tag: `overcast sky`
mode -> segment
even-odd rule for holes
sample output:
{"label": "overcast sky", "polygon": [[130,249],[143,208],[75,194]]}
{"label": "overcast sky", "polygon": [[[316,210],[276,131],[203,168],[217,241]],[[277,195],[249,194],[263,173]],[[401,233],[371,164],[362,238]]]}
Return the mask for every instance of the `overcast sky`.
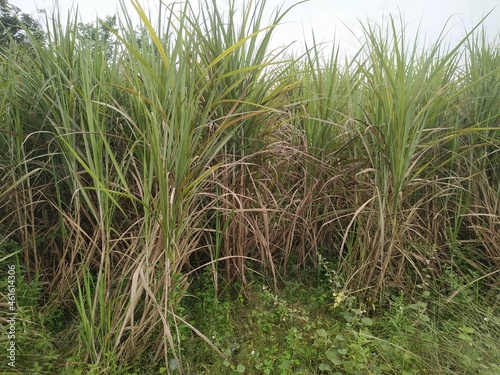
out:
{"label": "overcast sky", "polygon": [[[420,23],[420,34],[425,34],[427,40],[435,40],[448,20],[449,39],[452,43],[458,41],[464,34],[464,29],[469,29],[478,22],[488,11],[493,11],[483,25],[491,39],[500,33],[500,0],[309,0],[308,2],[298,5],[285,17],[284,22],[276,31],[274,45],[287,45],[293,42],[299,48],[303,45],[304,34],[309,41],[313,29],[317,41],[329,43],[334,39],[345,49],[356,49],[356,38],[349,29],[355,31],[360,28],[357,19],[379,21],[391,14],[403,14],[409,30],[415,30]],[[74,2],[78,6],[83,22],[95,21],[96,16],[103,18],[107,15],[118,13],[118,0],[59,0],[60,8],[65,14]],[[53,9],[54,0],[9,0],[10,3],[37,17],[37,9]],[[296,3],[296,0],[266,0],[270,15],[275,7],[282,4],[289,5]],[[154,10],[159,0],[140,0],[146,8],[149,3]],[[222,5],[227,4],[228,0],[216,0]],[[174,0],[163,0],[168,4]]]}

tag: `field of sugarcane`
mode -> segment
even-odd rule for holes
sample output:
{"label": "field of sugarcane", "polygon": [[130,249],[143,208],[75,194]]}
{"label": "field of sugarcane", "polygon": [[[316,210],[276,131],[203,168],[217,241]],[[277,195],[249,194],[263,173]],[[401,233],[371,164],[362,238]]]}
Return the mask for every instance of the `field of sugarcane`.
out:
{"label": "field of sugarcane", "polygon": [[[348,59],[338,50],[310,44],[303,55],[271,47],[272,34],[286,18],[287,8],[271,10],[264,2],[232,2],[222,10],[215,1],[205,0],[200,8],[185,4],[160,7],[159,15],[151,16],[132,0],[141,24],[137,27],[125,6],[114,27],[97,24],[91,37],[81,34],[77,14],[47,14],[45,39],[33,38],[28,45],[10,44],[0,52],[0,308],[4,312],[15,309],[15,368],[7,360],[9,325],[2,314],[0,369],[11,374],[500,374],[500,40],[488,41],[480,24],[455,45],[445,44],[444,37],[425,47],[406,33],[403,19],[392,18],[383,24],[363,23],[362,47]],[[10,269],[15,270],[15,304],[8,293]]]}

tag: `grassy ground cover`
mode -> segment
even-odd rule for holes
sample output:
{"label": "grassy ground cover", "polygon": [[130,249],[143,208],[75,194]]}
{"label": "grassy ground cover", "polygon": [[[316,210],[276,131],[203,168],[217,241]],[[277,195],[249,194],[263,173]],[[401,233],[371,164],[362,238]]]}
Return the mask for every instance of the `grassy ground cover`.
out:
{"label": "grassy ground cover", "polygon": [[[286,16],[287,8],[265,13],[265,1],[243,3],[232,1],[223,13],[214,1],[207,0],[194,10],[189,3],[161,7],[159,17],[148,16],[136,1],[132,1],[142,22],[138,28],[125,10],[112,29],[96,24],[96,33],[82,33],[75,15],[52,14],[46,19],[47,38],[33,37],[28,44],[11,43],[0,52],[0,259],[3,269],[15,269],[16,301],[16,369],[0,363],[5,373],[130,374],[140,373],[357,374],[496,374],[499,370],[500,180],[499,176],[500,52],[498,41],[487,41],[480,24],[455,46],[446,49],[442,39],[427,47],[406,35],[403,20],[390,19],[383,25],[364,23],[363,47],[348,61],[336,50],[325,56],[316,44],[299,56],[268,48],[273,31]],[[2,309],[10,308],[8,271],[1,277]],[[2,338],[9,334],[7,321],[2,317]]]}

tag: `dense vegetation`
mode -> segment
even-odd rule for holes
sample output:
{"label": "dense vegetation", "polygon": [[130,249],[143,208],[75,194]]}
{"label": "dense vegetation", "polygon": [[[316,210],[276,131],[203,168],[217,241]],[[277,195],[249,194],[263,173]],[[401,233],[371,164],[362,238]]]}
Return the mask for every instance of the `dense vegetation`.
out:
{"label": "dense vegetation", "polygon": [[[363,45],[355,56],[344,60],[336,49],[325,57],[319,45],[310,46],[302,56],[268,48],[273,31],[288,11],[277,8],[269,21],[264,18],[265,1],[243,4],[232,0],[224,13],[210,0],[194,10],[187,4],[161,8],[159,17],[148,17],[134,0],[142,24],[136,28],[127,12],[103,25],[81,27],[75,14],[62,21],[58,13],[47,17],[45,37],[25,31],[27,42],[2,44],[0,63],[0,255],[3,270],[16,265],[17,300],[16,369],[8,367],[2,356],[0,367],[8,373],[125,374],[155,373],[258,374],[496,374],[500,369],[499,271],[500,261],[500,43],[487,40],[479,25],[456,46],[445,48],[441,39],[424,48],[405,34],[404,21],[390,18],[386,24],[363,23]],[[7,272],[0,277],[1,295],[6,298]]]}

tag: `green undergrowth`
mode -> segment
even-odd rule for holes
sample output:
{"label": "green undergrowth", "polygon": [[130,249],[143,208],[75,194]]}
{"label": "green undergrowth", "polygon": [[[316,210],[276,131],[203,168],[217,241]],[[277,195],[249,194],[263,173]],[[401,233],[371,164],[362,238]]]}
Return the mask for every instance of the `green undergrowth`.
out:
{"label": "green undergrowth", "polygon": [[[190,322],[208,336],[227,357],[222,358],[198,337],[190,334],[183,347],[184,367],[192,374],[434,374],[497,374],[500,369],[500,324],[498,303],[481,295],[477,283],[470,284],[475,275],[459,276],[451,267],[434,287],[421,286],[411,299],[403,294],[394,294],[372,311],[355,294],[343,289],[334,272],[328,270],[322,275],[284,283],[277,292],[263,280],[255,280],[250,288],[242,292],[238,287],[222,291],[218,298],[211,284],[202,278],[191,286],[192,295],[183,300],[184,311]],[[459,291],[454,295],[449,291]]]}
{"label": "green undergrowth", "polygon": [[[17,255],[21,250],[16,243],[0,238],[0,263],[2,263],[0,278],[0,294],[9,296],[8,303],[1,304],[2,310],[0,317],[0,342],[5,350],[1,353],[0,374],[49,374],[58,373],[58,365],[63,362],[58,351],[60,344],[56,339],[56,333],[62,329],[64,321],[58,312],[53,311],[51,315],[44,315],[40,308],[40,297],[43,286],[35,277],[32,281],[28,282],[25,268]],[[15,361],[7,357],[7,347],[10,342],[16,343]],[[5,324],[5,320],[13,316],[15,320],[14,329],[10,331],[10,325]],[[8,366],[8,362],[14,364],[14,366]],[[8,295],[7,291],[13,291]],[[12,270],[9,274],[8,270]]]}

